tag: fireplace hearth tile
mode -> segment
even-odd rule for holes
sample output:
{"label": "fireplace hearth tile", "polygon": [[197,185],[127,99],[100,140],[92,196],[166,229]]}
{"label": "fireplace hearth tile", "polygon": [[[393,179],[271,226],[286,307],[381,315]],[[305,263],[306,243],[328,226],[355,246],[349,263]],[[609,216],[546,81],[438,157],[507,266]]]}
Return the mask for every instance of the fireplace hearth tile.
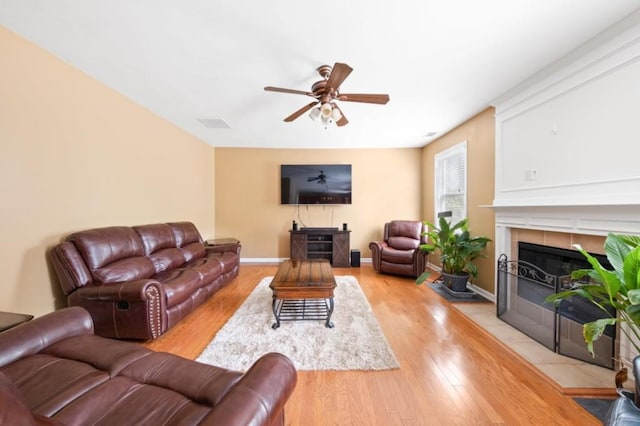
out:
{"label": "fireplace hearth tile", "polygon": [[581,363],[581,361],[559,355],[533,340],[531,340],[524,342],[514,342],[509,345],[513,349],[527,360],[533,364],[556,364],[565,365]]}
{"label": "fireplace hearth tile", "polygon": [[[452,306],[485,331],[506,346],[510,348],[525,361],[537,369],[541,374],[546,376],[565,389],[609,389],[614,392],[614,371],[609,369],[557,354],[496,317],[494,304],[452,304]],[[633,389],[635,384],[630,380],[624,384],[626,389]]]}
{"label": "fireplace hearth tile", "polygon": [[576,365],[548,364],[540,364],[536,366],[546,375],[553,378],[558,384],[565,388],[596,388],[605,387],[614,388],[615,384],[614,377],[615,373],[611,370],[604,369],[597,366],[584,364]]}
{"label": "fireplace hearth tile", "polygon": [[499,321],[503,324],[495,325],[489,325],[484,327],[485,329],[498,339],[505,342],[513,343],[532,340],[528,336],[516,329],[501,321]]}

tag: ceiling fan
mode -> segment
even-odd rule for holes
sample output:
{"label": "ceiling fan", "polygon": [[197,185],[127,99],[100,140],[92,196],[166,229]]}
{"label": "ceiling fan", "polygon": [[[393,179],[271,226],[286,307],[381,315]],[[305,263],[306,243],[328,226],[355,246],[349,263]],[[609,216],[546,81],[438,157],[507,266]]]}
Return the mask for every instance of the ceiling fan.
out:
{"label": "ceiling fan", "polygon": [[353,70],[351,67],[343,63],[337,63],[332,67],[324,64],[316,69],[323,79],[313,84],[310,92],[305,91],[268,86],[263,89],[269,91],[305,95],[315,98],[314,101],[303,107],[284,119],[285,122],[290,122],[296,119],[311,109],[310,117],[315,121],[319,119],[326,126],[332,122],[339,126],[343,126],[349,123],[338,106],[335,101],[356,102],[380,104],[386,104],[389,100],[389,95],[385,94],[344,94],[339,92],[340,86],[343,82]]}
{"label": "ceiling fan", "polygon": [[320,170],[320,174],[316,177],[308,177],[307,181],[310,182],[316,181],[320,184],[326,184],[326,181],[327,177],[322,170]]}

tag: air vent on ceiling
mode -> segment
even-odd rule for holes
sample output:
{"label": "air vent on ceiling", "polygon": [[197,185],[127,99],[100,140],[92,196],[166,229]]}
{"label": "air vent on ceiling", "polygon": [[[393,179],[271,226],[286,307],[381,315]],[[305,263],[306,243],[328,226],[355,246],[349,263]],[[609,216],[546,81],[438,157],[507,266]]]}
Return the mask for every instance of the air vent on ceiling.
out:
{"label": "air vent on ceiling", "polygon": [[228,129],[232,128],[222,119],[218,118],[198,118],[197,120],[199,121],[205,126],[209,128],[224,129]]}

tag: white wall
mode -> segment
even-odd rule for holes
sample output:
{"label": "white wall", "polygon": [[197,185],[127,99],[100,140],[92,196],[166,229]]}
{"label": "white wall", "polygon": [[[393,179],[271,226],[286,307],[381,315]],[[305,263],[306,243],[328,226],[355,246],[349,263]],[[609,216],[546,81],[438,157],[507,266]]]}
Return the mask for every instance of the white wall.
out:
{"label": "white wall", "polygon": [[495,206],[609,205],[615,204],[640,205],[640,104],[640,14],[635,14],[617,28],[612,29],[571,55],[563,62],[530,79],[528,86],[524,85],[496,101],[496,169]]}

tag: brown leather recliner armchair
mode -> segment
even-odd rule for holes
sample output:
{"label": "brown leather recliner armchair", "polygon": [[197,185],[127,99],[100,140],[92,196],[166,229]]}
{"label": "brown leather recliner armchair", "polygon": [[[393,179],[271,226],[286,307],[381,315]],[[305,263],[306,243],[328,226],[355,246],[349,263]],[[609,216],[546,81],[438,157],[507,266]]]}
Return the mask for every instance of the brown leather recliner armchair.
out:
{"label": "brown leather recliner armchair", "polygon": [[374,241],[369,244],[372,254],[372,262],[374,270],[378,272],[383,273],[416,277],[420,275],[425,269],[427,254],[418,248],[420,245],[426,243],[426,236],[421,235],[426,229],[421,221],[395,220],[384,225],[384,234],[383,241]]}

